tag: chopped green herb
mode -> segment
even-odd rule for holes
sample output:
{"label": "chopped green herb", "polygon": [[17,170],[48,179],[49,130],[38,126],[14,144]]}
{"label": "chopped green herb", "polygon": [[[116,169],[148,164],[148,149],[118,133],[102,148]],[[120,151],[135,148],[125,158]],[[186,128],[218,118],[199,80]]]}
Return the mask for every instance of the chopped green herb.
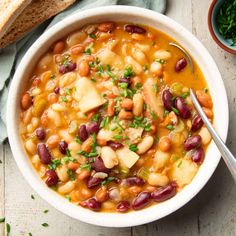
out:
{"label": "chopped green herb", "polygon": [[155,61],[161,64],[165,64],[167,62],[163,59],[156,59]]}
{"label": "chopped green herb", "polygon": [[146,103],[143,104],[143,108],[146,112],[147,107]]}
{"label": "chopped green herb", "polygon": [[109,124],[110,120],[108,116],[106,117],[104,117],[100,124],[100,128],[104,128],[108,129],[109,128]]}
{"label": "chopped green herb", "polygon": [[32,233],[28,233],[29,236],[33,236]]}
{"label": "chopped green herb", "polygon": [[104,185],[106,185],[116,179],[114,178],[116,177],[110,177],[106,178],[105,180],[103,180],[101,184]]}
{"label": "chopped green herb", "polygon": [[77,163],[77,159],[70,156],[71,157],[67,156],[63,158],[63,162],[67,164],[70,162],[68,161],[71,161],[75,163],[76,161]]}
{"label": "chopped green herb", "polygon": [[148,69],[148,65],[144,65],[144,71],[147,71]]}
{"label": "chopped green herb", "polygon": [[87,163],[83,164],[81,164],[80,167],[80,169],[88,169],[86,170],[91,171],[91,165]]}
{"label": "chopped green herb", "polygon": [[35,198],[33,194],[31,194],[31,199],[33,199],[34,201]]}
{"label": "chopped green herb", "polygon": [[96,39],[97,38],[95,34],[91,33],[90,35],[89,33],[89,37],[93,39]]}
{"label": "chopped green herb", "polygon": [[48,164],[49,169],[52,170],[56,170],[57,167],[61,165],[61,160],[57,159],[53,159],[50,164]]}
{"label": "chopped green herb", "polygon": [[90,61],[89,63],[89,67],[92,68],[96,67],[95,66],[95,62],[94,61]]}
{"label": "chopped green herb", "polygon": [[157,115],[155,114],[153,110],[150,109],[150,113],[154,121],[155,120],[157,119]]}
{"label": "chopped green herb", "polygon": [[177,167],[179,168],[182,164],[182,160],[178,163]]}
{"label": "chopped green herb", "polygon": [[80,144],[82,144],[82,142],[78,136],[76,136],[75,139],[76,142]]}
{"label": "chopped green herb", "polygon": [[50,77],[50,81],[51,80],[55,79],[56,75],[54,74],[53,73]]}
{"label": "chopped green herb", "polygon": [[2,160],[0,160],[0,164],[2,164]]}
{"label": "chopped green herb", "polygon": [[170,112],[168,110],[164,110],[164,116],[167,116]]}
{"label": "chopped green herb", "polygon": [[112,137],[114,138],[112,139],[119,140],[123,138],[123,136],[121,135],[116,135]]}
{"label": "chopped green herb", "polygon": [[70,203],[71,201],[71,197],[69,195],[65,195],[65,197]]}
{"label": "chopped green herb", "polygon": [[42,226],[44,227],[48,227],[49,226],[48,223],[43,223]]}
{"label": "chopped green herb", "polygon": [[0,219],[0,223],[6,222],[5,221],[5,217],[1,218]]}
{"label": "chopped green herb", "polygon": [[11,227],[9,223],[7,223],[6,226],[7,236],[9,236],[10,235]]}
{"label": "chopped green herb", "polygon": [[65,96],[61,96],[62,101],[67,103],[68,102],[68,98]]}
{"label": "chopped green herb", "polygon": [[66,88],[65,91],[67,95],[71,95],[72,89],[70,88]]}
{"label": "chopped green herb", "polygon": [[180,97],[184,99],[190,95],[190,93],[188,92],[184,92],[186,93],[183,93]]}
{"label": "chopped green herb", "polygon": [[45,214],[49,212],[50,211],[46,209],[46,210],[43,211]]}
{"label": "chopped green herb", "polygon": [[95,78],[93,77],[92,77],[89,79],[93,82],[97,82]]}
{"label": "chopped green herb", "polygon": [[71,157],[71,153],[69,149],[67,147],[66,151],[66,155],[67,157]]}
{"label": "chopped green herb", "polygon": [[88,46],[88,48],[87,46],[84,52],[84,54],[89,55],[93,54],[92,53],[92,48],[94,44],[92,43],[91,42]]}
{"label": "chopped green herb", "polygon": [[174,130],[174,126],[172,125],[167,125],[166,128],[171,131]]}
{"label": "chopped green herb", "polygon": [[135,88],[138,89],[142,88],[142,84],[139,82],[135,84]]}
{"label": "chopped green herb", "polygon": [[70,179],[73,180],[75,180],[75,174],[70,168],[67,172],[67,174],[68,174]]}
{"label": "chopped green herb", "polygon": [[207,93],[208,92],[208,88],[204,88],[204,92]]}
{"label": "chopped green herb", "polygon": [[126,67],[123,75],[125,78],[130,77],[131,77],[135,76],[135,72],[131,69],[133,68],[129,66],[127,67]]}
{"label": "chopped green herb", "polygon": [[123,82],[122,83],[118,83],[118,86],[123,89],[126,89],[128,86],[128,84]]}
{"label": "chopped green herb", "polygon": [[132,143],[129,147],[130,150],[134,152],[138,151],[138,149],[137,145],[133,144]]}
{"label": "chopped green herb", "polygon": [[178,115],[179,115],[179,112],[176,108],[172,107],[172,111]]}
{"label": "chopped green herb", "polygon": [[174,155],[173,158],[174,163],[175,162],[179,159],[178,156]]}
{"label": "chopped green herb", "polygon": [[159,92],[158,91],[158,87],[157,84],[154,84],[153,87],[155,93]]}
{"label": "chopped green herb", "polygon": [[232,41],[231,47],[232,46],[236,45],[236,0],[227,0],[229,1],[224,1],[222,5],[220,7],[219,11],[217,15],[217,23],[219,32],[225,40],[226,39],[231,39]]}

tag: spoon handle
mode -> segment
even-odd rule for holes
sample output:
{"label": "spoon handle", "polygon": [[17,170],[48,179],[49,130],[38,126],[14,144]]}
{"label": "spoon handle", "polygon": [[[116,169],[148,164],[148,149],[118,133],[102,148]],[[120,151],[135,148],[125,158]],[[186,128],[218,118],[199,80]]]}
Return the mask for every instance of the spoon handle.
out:
{"label": "spoon handle", "polygon": [[199,113],[204,123],[211,135],[223,158],[234,179],[235,183],[236,181],[236,160],[232,153],[230,151],[226,146],[215,130],[210,122],[206,116],[199,103],[192,89],[190,89],[190,95],[193,103],[196,109]]}

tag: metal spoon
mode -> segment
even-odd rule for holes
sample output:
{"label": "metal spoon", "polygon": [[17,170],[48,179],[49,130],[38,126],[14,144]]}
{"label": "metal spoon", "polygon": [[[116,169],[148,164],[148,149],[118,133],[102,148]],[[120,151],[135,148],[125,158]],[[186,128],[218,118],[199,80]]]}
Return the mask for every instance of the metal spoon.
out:
{"label": "metal spoon", "polygon": [[[206,116],[199,103],[192,89],[190,89],[190,96],[195,107],[202,119],[206,127],[210,133],[223,158],[226,164],[232,175],[235,182],[236,182],[236,160],[232,153],[230,151],[226,146],[215,130],[210,122]],[[180,46],[170,41],[169,45],[177,48],[182,51],[185,55],[189,63],[192,74],[194,71],[193,62],[191,57],[187,52],[187,51]]]}
{"label": "metal spoon", "polygon": [[180,46],[172,42],[170,42],[169,45],[172,46],[176,47],[177,48],[182,51],[185,55],[187,59],[192,73],[194,73],[194,69],[193,62],[190,56],[185,49],[184,49]]}
{"label": "metal spoon", "polygon": [[223,158],[234,179],[235,183],[236,181],[236,160],[232,153],[230,151],[226,146],[215,130],[205,114],[200,105],[192,89],[190,89],[190,96],[195,107],[202,119],[204,123],[211,135]]}

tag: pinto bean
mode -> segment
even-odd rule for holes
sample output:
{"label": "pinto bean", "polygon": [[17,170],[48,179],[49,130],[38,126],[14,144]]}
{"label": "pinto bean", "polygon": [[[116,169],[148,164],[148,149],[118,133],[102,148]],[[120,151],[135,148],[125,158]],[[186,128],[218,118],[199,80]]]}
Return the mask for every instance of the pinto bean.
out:
{"label": "pinto bean", "polygon": [[27,110],[32,104],[32,99],[30,95],[28,94],[30,93],[25,93],[22,97],[21,102],[21,106],[23,110]]}
{"label": "pinto bean", "polygon": [[83,180],[89,177],[91,173],[89,173],[91,172],[85,169],[82,169],[78,175],[77,178],[79,180]]}
{"label": "pinto bean", "polygon": [[213,106],[212,100],[209,94],[201,90],[197,90],[199,91],[196,91],[196,95],[198,100],[201,105],[202,106],[208,108],[210,108],[210,110]]}
{"label": "pinto bean", "polygon": [[100,190],[99,188],[95,195],[97,201],[99,202],[103,202],[107,200],[108,198],[108,193],[106,189],[104,189],[100,188]]}
{"label": "pinto bean", "polygon": [[80,77],[81,76],[87,76],[89,74],[90,68],[88,62],[84,60],[82,60],[79,64],[78,69]]}
{"label": "pinto bean", "polygon": [[121,105],[122,109],[123,107],[124,109],[129,111],[132,110],[133,106],[133,101],[131,99],[127,98],[126,98],[122,101]]}
{"label": "pinto bean", "polygon": [[109,32],[114,30],[115,26],[116,25],[112,22],[103,22],[105,23],[100,23],[98,26],[98,30],[102,32]]}
{"label": "pinto bean", "polygon": [[52,135],[47,139],[47,144],[49,148],[53,148],[52,149],[57,147],[60,140],[60,137],[56,134]]}
{"label": "pinto bean", "polygon": [[144,100],[142,94],[138,93],[134,95],[133,98],[133,114],[136,116],[141,116],[141,115],[143,111],[143,106]]}
{"label": "pinto bean", "polygon": [[132,120],[133,118],[133,113],[129,111],[127,111],[123,109],[122,108],[118,115],[119,119],[128,120]]}
{"label": "pinto bean", "polygon": [[115,101],[112,99],[110,99],[108,104],[107,111],[109,117],[110,117],[114,116],[115,112]]}
{"label": "pinto bean", "polygon": [[59,41],[56,43],[55,44],[53,48],[53,53],[55,54],[59,54],[63,52],[61,51],[63,51],[65,47],[65,43],[63,41]]}
{"label": "pinto bean", "polygon": [[169,137],[165,136],[163,137],[159,140],[158,147],[159,147],[161,151],[165,152],[170,150],[171,146],[171,141]]}
{"label": "pinto bean", "polygon": [[153,144],[154,140],[155,139],[151,136],[145,136],[141,142],[137,145],[138,150],[137,153],[139,154],[143,154],[150,149]]}
{"label": "pinto bean", "polygon": [[202,107],[203,110],[206,115],[209,119],[212,119],[213,117],[213,113],[211,109],[204,107]]}

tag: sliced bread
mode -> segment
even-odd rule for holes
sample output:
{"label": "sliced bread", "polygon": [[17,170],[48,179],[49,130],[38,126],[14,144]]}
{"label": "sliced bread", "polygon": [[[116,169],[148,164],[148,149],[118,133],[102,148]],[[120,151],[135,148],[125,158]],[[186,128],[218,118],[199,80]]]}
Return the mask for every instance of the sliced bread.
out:
{"label": "sliced bread", "polygon": [[77,0],[33,0],[22,12],[16,19],[14,22],[6,32],[2,38],[0,38],[0,48],[3,48],[13,42],[21,38],[22,37],[29,31],[51,17],[62,11],[74,3]]}

